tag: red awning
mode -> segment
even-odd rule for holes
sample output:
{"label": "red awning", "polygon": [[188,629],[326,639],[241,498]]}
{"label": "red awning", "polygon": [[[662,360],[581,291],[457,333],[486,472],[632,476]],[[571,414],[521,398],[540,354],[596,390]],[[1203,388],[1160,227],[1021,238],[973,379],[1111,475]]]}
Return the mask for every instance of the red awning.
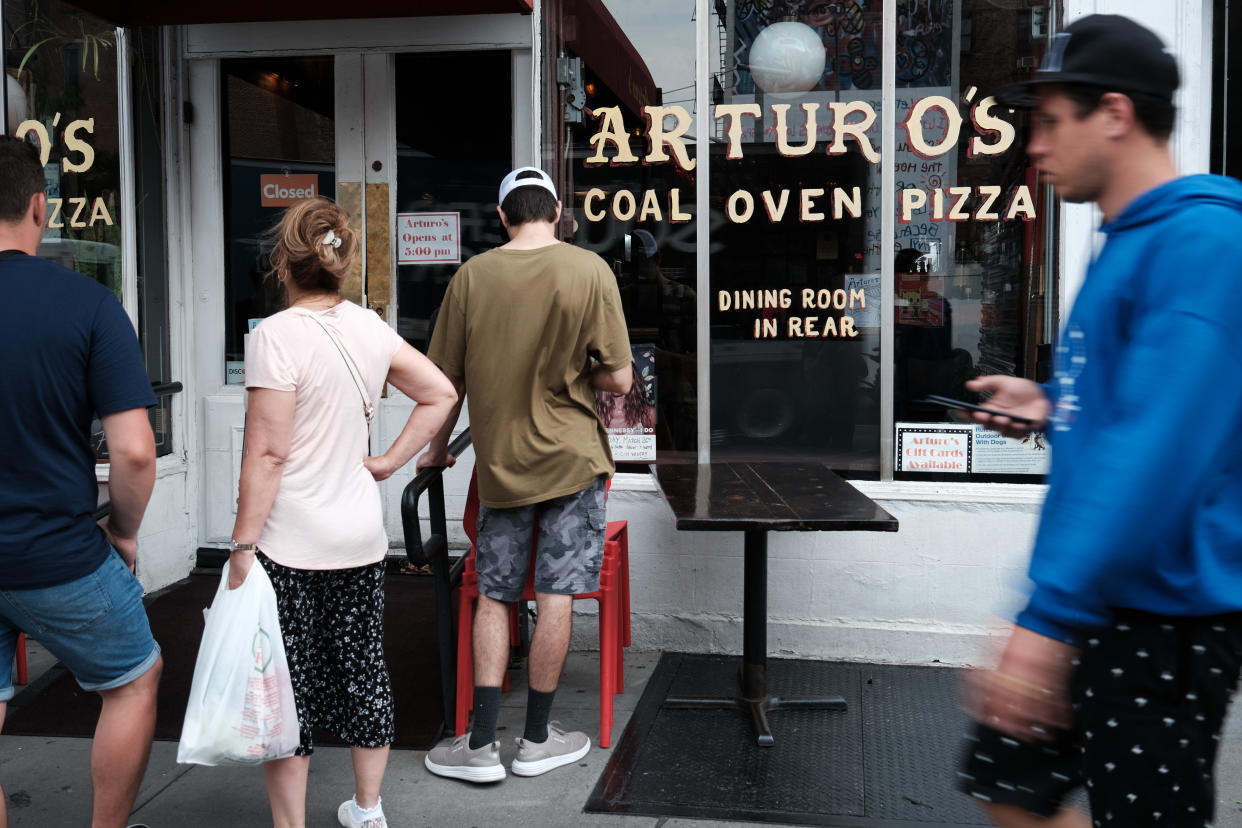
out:
{"label": "red awning", "polygon": [[531,13],[534,0],[363,0],[354,4],[316,0],[215,0],[211,2],[170,2],[166,0],[69,0],[73,5],[115,24],[125,26],[242,22],[474,15],[486,14]]}
{"label": "red awning", "polygon": [[641,106],[661,104],[661,95],[643,59],[615,19],[600,0],[564,0],[564,43],[569,50],[582,59],[592,72],[616,94],[622,103],[635,114],[641,114]]}

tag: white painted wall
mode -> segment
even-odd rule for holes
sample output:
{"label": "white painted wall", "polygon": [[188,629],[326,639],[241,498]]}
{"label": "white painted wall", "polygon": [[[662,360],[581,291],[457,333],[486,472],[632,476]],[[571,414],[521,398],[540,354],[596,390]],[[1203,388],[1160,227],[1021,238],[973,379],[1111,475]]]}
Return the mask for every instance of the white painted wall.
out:
{"label": "white painted wall", "polygon": [[[1132,18],[1155,31],[1177,58],[1181,75],[1181,85],[1176,100],[1179,114],[1171,145],[1179,168],[1183,173],[1201,173],[1209,170],[1211,114],[1212,0],[1064,0],[1065,24],[1092,13],[1119,14]],[[1099,242],[1096,231],[1102,217],[1094,205],[1064,205],[1062,209],[1061,237],[1062,285],[1062,318],[1066,317]]]}
{"label": "white painted wall", "polygon": [[139,558],[137,573],[145,591],[153,591],[185,577],[193,567],[196,547],[195,526],[189,480],[186,469],[182,468],[170,474],[159,476],[139,533]]}

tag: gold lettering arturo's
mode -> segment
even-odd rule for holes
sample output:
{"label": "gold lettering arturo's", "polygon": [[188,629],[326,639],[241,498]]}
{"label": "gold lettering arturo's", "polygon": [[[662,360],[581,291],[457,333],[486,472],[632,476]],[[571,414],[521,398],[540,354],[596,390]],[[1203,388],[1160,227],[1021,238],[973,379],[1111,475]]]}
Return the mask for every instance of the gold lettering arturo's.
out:
{"label": "gold lettering arturo's", "polygon": [[715,107],[715,119],[727,118],[726,133],[728,140],[726,156],[726,160],[737,160],[743,158],[742,141],[742,129],[741,116],[746,115],[756,118],[760,117],[762,113],[759,103],[747,103],[745,104],[722,104]]}
{"label": "gold lettering arturo's", "polygon": [[[634,164],[639,160],[630,149],[629,140],[620,107],[607,107],[595,110],[593,114],[600,118],[601,122],[599,131],[589,139],[589,143],[595,149],[595,153],[584,160],[584,164],[588,166],[610,163],[615,164]],[[611,159],[604,154],[606,144],[611,144],[617,152]]]}
{"label": "gold lettering arturo's", "polygon": [[1009,122],[991,114],[991,109],[996,103],[995,98],[990,96],[978,103],[972,110],[972,120],[977,130],[988,136],[997,135],[997,142],[988,145],[982,137],[976,136],[970,140],[968,150],[968,159],[981,155],[995,155],[1005,153],[1012,145],[1016,136],[1016,130]]}
{"label": "gold lettering arturo's", "polygon": [[[672,106],[648,106],[643,108],[648,124],[648,136],[651,144],[650,151],[643,161],[649,164],[669,161],[669,156],[665,151],[666,146],[670,148],[678,166],[687,171],[695,170],[697,160],[689,157],[684,136],[690,129],[693,122],[684,107],[677,105]],[[666,131],[664,127],[665,116],[672,116],[677,123],[671,131]]]}
{"label": "gold lettering arturo's", "polygon": [[789,143],[789,135],[788,112],[791,104],[773,104],[771,108],[776,118],[776,142],[779,153],[785,157],[798,157],[810,154],[814,149],[817,139],[817,124],[816,113],[819,107],[818,103],[802,103],[801,107],[806,115],[805,140],[801,146],[794,146]]}
{"label": "gold lettering arturo's", "polygon": [[[827,150],[828,154],[841,154],[846,153],[845,138],[848,134],[857,140],[863,155],[870,163],[880,163],[880,154],[874,150],[866,133],[876,119],[876,113],[869,103],[862,101],[852,102],[829,102],[834,116],[834,140]],[[862,121],[855,123],[847,123],[846,118],[856,112],[865,115]]]}
{"label": "gold lettering arturo's", "polygon": [[[933,95],[918,100],[911,108],[904,125],[908,134],[910,147],[918,156],[930,158],[945,154],[955,147],[959,137],[962,118],[953,102],[944,96]],[[922,124],[923,119],[932,108],[937,108],[943,111],[948,122],[946,133],[942,141],[934,147],[925,140]]]}

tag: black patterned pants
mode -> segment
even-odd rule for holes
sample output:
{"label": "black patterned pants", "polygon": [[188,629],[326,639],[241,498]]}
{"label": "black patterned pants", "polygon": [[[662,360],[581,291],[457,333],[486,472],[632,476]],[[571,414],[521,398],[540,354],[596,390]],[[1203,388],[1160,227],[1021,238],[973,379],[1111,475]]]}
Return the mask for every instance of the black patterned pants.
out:
{"label": "black patterned pants", "polygon": [[281,566],[259,551],[257,555],[274,586],[282,635],[287,654],[302,738],[295,755],[308,756],[313,753],[312,727],[320,727],[354,747],[376,748],[391,744],[395,735],[392,691],[383,650],[383,631],[385,563],[339,570],[304,570]]}
{"label": "black patterned pants", "polygon": [[981,724],[967,738],[959,781],[960,789],[980,800],[1015,805],[1046,817],[1055,813],[1070,790],[1086,785],[1094,825],[1127,828],[1174,826],[1181,828],[1211,828],[1215,802],[1214,767],[1223,722],[1242,666],[1242,613],[1200,617],[1171,617],[1130,610],[1118,610],[1110,627],[1096,632],[1084,642],[1070,687],[1074,726],[1049,742],[1023,742]]}

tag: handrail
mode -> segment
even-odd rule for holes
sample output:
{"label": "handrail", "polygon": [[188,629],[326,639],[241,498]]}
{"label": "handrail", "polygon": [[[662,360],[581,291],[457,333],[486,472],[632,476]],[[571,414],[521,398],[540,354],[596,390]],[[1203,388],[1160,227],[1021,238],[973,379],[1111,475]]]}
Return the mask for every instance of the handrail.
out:
{"label": "handrail", "polygon": [[[433,467],[420,470],[403,491],[401,503],[401,513],[407,560],[414,565],[432,564],[439,554],[447,550],[447,532],[442,479],[443,467]],[[424,542],[417,508],[419,495],[430,489],[429,508],[432,533]],[[467,429],[446,448],[449,454],[457,457],[472,445],[471,432]]]}
{"label": "handrail", "polygon": [[[455,716],[456,682],[456,635],[452,605],[452,589],[460,583],[465,557],[450,565],[448,554],[448,543],[443,482],[444,467],[424,468],[405,487],[401,500],[401,515],[407,560],[414,565],[432,564],[436,602],[436,624],[441,680],[443,711],[441,734],[445,728],[452,729]],[[427,491],[431,534],[423,540],[418,513],[418,498]],[[446,448],[449,454],[458,457],[471,446],[471,432],[467,429]]]}
{"label": "handrail", "polygon": [[177,381],[162,383],[152,383],[152,392],[158,397],[166,396],[183,391],[183,386],[181,382]]}

